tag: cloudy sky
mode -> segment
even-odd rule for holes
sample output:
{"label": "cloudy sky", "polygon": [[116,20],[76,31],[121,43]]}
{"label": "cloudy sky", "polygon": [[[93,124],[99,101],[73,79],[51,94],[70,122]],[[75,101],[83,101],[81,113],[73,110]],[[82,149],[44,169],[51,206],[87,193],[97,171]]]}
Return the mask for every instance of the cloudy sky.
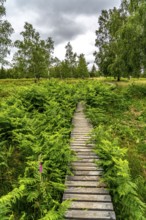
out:
{"label": "cloudy sky", "polygon": [[119,7],[121,0],[7,0],[5,5],[6,7],[7,19],[12,25],[15,31],[12,37],[13,40],[20,38],[19,33],[23,30],[24,22],[28,22],[32,24],[37,31],[39,31],[43,39],[46,39],[49,35],[55,42],[55,51],[54,55],[60,59],[64,59],[65,51],[65,46],[70,40],[74,52],[77,52],[77,54],[84,53],[86,57],[87,61],[92,63],[94,60],[93,53],[96,49],[94,45],[96,36],[95,35],[95,31],[98,27],[98,17],[100,14],[102,9],[109,9],[114,7]]}

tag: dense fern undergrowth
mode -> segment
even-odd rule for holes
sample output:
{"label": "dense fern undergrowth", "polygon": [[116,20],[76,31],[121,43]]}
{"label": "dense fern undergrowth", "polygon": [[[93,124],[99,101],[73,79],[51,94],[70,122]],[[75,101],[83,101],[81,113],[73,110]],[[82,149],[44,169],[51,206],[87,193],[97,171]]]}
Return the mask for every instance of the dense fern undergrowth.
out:
{"label": "dense fern undergrowth", "polygon": [[0,147],[1,151],[0,160],[0,196],[0,220],[9,219],[36,219],[61,219],[62,211],[64,208],[65,204],[60,205],[64,188],[64,181],[66,173],[69,172],[68,164],[73,159],[73,155],[69,147],[69,142],[72,116],[76,107],[77,101],[75,94],[75,86],[62,83],[58,83],[53,81],[40,86],[33,86],[24,88],[18,91],[18,95],[14,94],[10,97],[1,103],[0,120]]}
{"label": "dense fern undergrowth", "polygon": [[68,202],[62,203],[62,196],[64,189],[64,185],[65,175],[70,172],[68,164],[75,158],[69,146],[70,140],[70,134],[72,127],[71,121],[78,101],[83,100],[86,104],[86,113],[94,127],[93,132],[93,141],[95,144],[95,152],[101,157],[100,164],[104,169],[104,174],[103,181],[105,181],[111,193],[117,217],[117,220],[137,220],[146,219],[146,208],[145,204],[146,200],[146,130],[146,86],[140,85],[139,86],[133,85],[121,89],[114,85],[101,84],[94,80],[66,81],[51,80],[37,85],[30,84],[19,86],[15,81],[15,91],[13,83],[12,89],[9,85],[6,90],[4,87],[0,87],[0,96],[3,97],[0,106],[0,147],[1,151],[0,160],[0,220],[59,220],[63,219],[64,212],[69,204]]}
{"label": "dense fern undergrowth", "polygon": [[145,138],[146,136],[146,95],[146,86],[142,85],[132,85],[127,88],[120,89],[113,85],[106,87],[105,85],[95,86],[90,85],[88,88],[88,92],[86,98],[86,113],[94,126],[93,134],[92,138],[95,144],[95,151],[101,159],[97,164],[104,168],[104,173],[103,180],[107,185],[112,196],[117,218],[119,220],[142,220],[146,219],[146,142]]}

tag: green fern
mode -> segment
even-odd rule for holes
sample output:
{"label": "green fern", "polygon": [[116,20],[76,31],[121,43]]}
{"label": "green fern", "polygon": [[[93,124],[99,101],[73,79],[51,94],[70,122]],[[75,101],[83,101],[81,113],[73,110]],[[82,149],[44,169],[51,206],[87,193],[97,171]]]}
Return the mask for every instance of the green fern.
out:
{"label": "green fern", "polygon": [[121,148],[117,145],[117,141],[116,139],[115,143],[113,139],[111,143],[111,138],[110,131],[106,130],[106,132],[104,126],[100,126],[94,130],[94,133],[93,138],[95,139],[96,145],[95,151],[101,159],[100,160],[100,161],[96,163],[104,168],[104,173],[103,178],[104,182],[106,182],[111,193],[113,197],[113,200],[118,219],[122,219],[133,220],[131,219],[143,220],[145,219],[145,215],[146,205],[138,196],[137,189],[137,185],[133,182],[132,181],[128,162],[125,158],[127,149]]}

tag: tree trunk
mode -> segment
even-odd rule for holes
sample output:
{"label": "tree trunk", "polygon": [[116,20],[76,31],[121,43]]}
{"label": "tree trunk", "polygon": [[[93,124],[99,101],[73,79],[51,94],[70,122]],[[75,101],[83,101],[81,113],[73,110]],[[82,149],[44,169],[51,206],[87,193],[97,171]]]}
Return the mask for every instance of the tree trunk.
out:
{"label": "tree trunk", "polygon": [[118,83],[119,82],[121,78],[120,74],[118,74],[117,79]]}

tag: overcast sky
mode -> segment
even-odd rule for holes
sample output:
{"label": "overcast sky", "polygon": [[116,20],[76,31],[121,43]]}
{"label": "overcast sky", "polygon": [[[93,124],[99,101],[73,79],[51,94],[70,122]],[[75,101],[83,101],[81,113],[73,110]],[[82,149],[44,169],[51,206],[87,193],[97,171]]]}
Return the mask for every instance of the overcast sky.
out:
{"label": "overcast sky", "polygon": [[19,33],[23,30],[24,22],[28,22],[32,24],[36,30],[40,33],[43,39],[50,37],[55,41],[55,51],[54,55],[60,59],[64,59],[65,51],[65,46],[70,40],[74,52],[77,52],[77,54],[84,53],[86,57],[87,61],[92,63],[94,60],[93,53],[96,49],[94,45],[96,36],[95,35],[95,31],[98,27],[98,17],[100,14],[102,9],[109,9],[114,7],[119,7],[121,0],[7,0],[5,5],[6,7],[7,19],[12,25],[15,31],[12,37],[13,40],[20,38]]}

